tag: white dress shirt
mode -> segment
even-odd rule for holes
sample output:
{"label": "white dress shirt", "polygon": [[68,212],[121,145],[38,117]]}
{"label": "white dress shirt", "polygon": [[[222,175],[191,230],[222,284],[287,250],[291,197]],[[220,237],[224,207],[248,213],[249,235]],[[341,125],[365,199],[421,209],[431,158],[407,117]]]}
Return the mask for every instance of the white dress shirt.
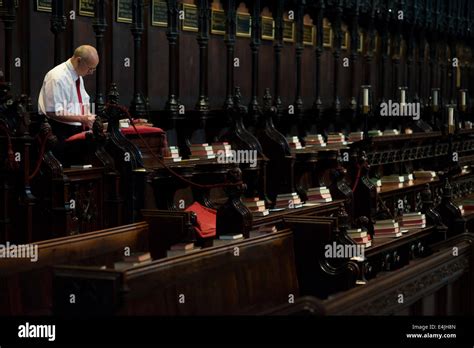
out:
{"label": "white dress shirt", "polygon": [[[78,76],[70,60],[69,60],[55,67],[46,74],[40,93],[38,101],[38,110],[40,114],[46,115],[47,112],[54,112],[58,114],[62,112],[66,114],[77,115],[81,115],[82,111],[76,87],[76,80],[80,78],[80,88],[84,113],[85,114],[89,113],[90,98],[85,89],[82,77]],[[62,122],[70,125],[81,126],[81,122]]]}

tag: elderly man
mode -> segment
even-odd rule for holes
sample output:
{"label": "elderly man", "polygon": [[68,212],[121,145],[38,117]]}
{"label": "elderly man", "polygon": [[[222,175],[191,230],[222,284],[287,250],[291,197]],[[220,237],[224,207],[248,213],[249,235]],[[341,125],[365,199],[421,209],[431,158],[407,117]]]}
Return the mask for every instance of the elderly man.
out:
{"label": "elderly man", "polygon": [[62,155],[64,140],[73,135],[91,127],[95,120],[95,115],[90,113],[89,96],[84,87],[83,77],[94,73],[99,62],[98,54],[95,48],[84,44],[76,49],[73,56],[65,62],[55,67],[46,74],[40,93],[38,101],[39,113],[47,116],[51,125],[54,134],[57,136],[60,143],[59,155]]}

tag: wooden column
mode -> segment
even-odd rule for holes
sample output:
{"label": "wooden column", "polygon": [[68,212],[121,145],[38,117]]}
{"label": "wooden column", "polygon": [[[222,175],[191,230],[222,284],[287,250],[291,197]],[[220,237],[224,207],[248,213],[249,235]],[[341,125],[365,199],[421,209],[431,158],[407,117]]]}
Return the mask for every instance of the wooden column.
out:
{"label": "wooden column", "polygon": [[97,68],[96,75],[96,95],[95,97],[96,113],[101,116],[105,106],[104,87],[104,82],[103,78],[105,74],[105,65],[104,34],[106,30],[107,26],[106,15],[106,8],[105,0],[95,0],[95,17],[93,23],[93,28],[96,35],[96,48],[99,56],[100,62]]}
{"label": "wooden column", "polygon": [[275,20],[275,29],[274,52],[274,87],[273,91],[274,99],[274,105],[277,109],[277,115],[280,116],[282,112],[281,87],[280,81],[281,77],[281,53],[283,46],[283,29],[284,25],[283,18],[284,7],[283,0],[276,1],[275,10],[276,15]]}
{"label": "wooden column", "polygon": [[425,50],[425,40],[424,31],[425,30],[421,29],[417,38],[418,40],[418,54],[417,61],[418,67],[417,72],[417,76],[415,100],[416,101],[423,105],[424,101],[423,96],[424,64]]}
{"label": "wooden column", "polygon": [[315,111],[317,119],[321,116],[322,109],[321,86],[321,57],[323,50],[323,44],[324,30],[323,25],[324,9],[325,5],[323,0],[318,0],[315,5],[316,13],[316,23],[317,41],[315,51],[315,68],[316,72],[315,81],[315,99],[313,103],[313,108]]}
{"label": "wooden column", "polygon": [[133,117],[140,118],[146,118],[147,112],[145,102],[142,93],[142,69],[141,54],[142,36],[144,31],[143,18],[143,0],[132,0],[132,13],[133,17],[132,22],[131,31],[134,38],[134,90],[133,97],[130,108],[130,112]]}
{"label": "wooden column", "polygon": [[303,32],[304,0],[297,0],[295,15],[296,37],[295,47],[296,73],[296,89],[294,105],[295,109],[295,116],[300,116],[304,113],[303,107],[303,103],[301,95],[302,86],[301,72],[302,74],[302,55],[304,47],[303,44]]}
{"label": "wooden column", "polygon": [[51,25],[50,29],[54,35],[54,66],[59,65],[63,60],[63,53],[64,51],[63,42],[61,39],[61,33],[65,31],[66,25],[66,18],[64,12],[64,0],[52,0],[52,6]]}
{"label": "wooden column", "polygon": [[426,77],[429,77],[429,85],[428,83],[429,89],[428,94],[430,97],[431,93],[431,88],[434,88],[441,87],[436,85],[436,71],[438,67],[437,63],[439,63],[436,44],[437,37],[433,35],[433,36],[430,37],[429,46],[429,68],[430,72],[428,76]]}
{"label": "wooden column", "polygon": [[406,55],[407,58],[406,63],[406,70],[403,76],[403,84],[409,88],[407,93],[409,98],[412,99],[415,94],[415,87],[413,82],[414,80],[414,66],[416,43],[417,45],[416,39],[412,39],[415,37],[415,27],[413,23],[409,26],[409,30],[406,33],[407,52]]}
{"label": "wooden column", "polygon": [[[448,61],[448,56],[446,47],[447,43],[444,39],[439,44],[438,60],[439,72],[439,87],[441,88],[442,102],[444,104],[449,104],[449,95],[447,90],[448,86],[449,76],[449,69],[448,65],[451,61]],[[436,65],[433,64],[435,69]]]}
{"label": "wooden column", "polygon": [[334,12],[335,11],[334,19],[332,24],[334,35],[334,49],[333,53],[334,61],[334,72],[333,79],[334,77],[333,100],[333,109],[335,113],[336,117],[339,116],[341,110],[341,106],[339,94],[339,76],[341,61],[340,63],[341,48],[342,32],[341,25],[343,8],[342,7],[342,1],[340,0],[335,4]]}
{"label": "wooden column", "polygon": [[178,0],[167,0],[168,16],[168,24],[167,33],[166,33],[169,45],[169,82],[168,99],[164,108],[168,111],[170,118],[176,118],[178,114],[180,102],[179,101],[179,66],[178,43],[178,27],[179,15]]}
{"label": "wooden column", "polygon": [[226,14],[226,18],[225,22],[226,30],[224,41],[226,45],[227,50],[226,55],[226,99],[224,103],[224,109],[227,110],[233,108],[233,94],[232,96],[234,85],[234,59],[235,49],[236,27],[236,7],[235,0],[228,0],[223,2],[223,6]]}
{"label": "wooden column", "polygon": [[4,36],[5,48],[4,57],[5,71],[4,78],[6,82],[11,82],[12,80],[13,51],[13,30],[16,19],[16,15],[15,11],[14,0],[3,0],[3,7],[1,14],[2,19],[4,23]]}
{"label": "wooden column", "polygon": [[386,69],[388,58],[388,23],[387,18],[383,18],[383,23],[381,29],[380,36],[381,46],[381,50],[378,69],[379,81],[378,87],[381,94],[380,97],[380,102],[385,102],[388,95],[387,86]]}
{"label": "wooden column", "polygon": [[351,50],[350,56],[351,78],[351,97],[349,106],[354,116],[357,109],[357,99],[359,87],[357,81],[357,69],[356,65],[358,57],[359,37],[359,27],[358,23],[359,19],[359,1],[355,1],[353,10],[351,16],[350,33],[351,31],[351,44],[350,42]]}
{"label": "wooden column", "polygon": [[457,56],[456,47],[456,43],[455,38],[451,37],[449,40],[449,46],[451,58],[449,64],[450,62],[450,68],[449,66],[450,74],[449,86],[450,94],[450,104],[457,104],[457,93],[456,95],[457,90],[456,86],[457,78],[457,69],[454,65],[454,58],[457,58],[458,62],[457,61],[458,66],[460,63],[459,59]]}
{"label": "wooden column", "polygon": [[259,49],[261,42],[261,21],[260,10],[261,12],[260,0],[253,0],[251,6],[251,17],[252,23],[251,25],[252,29],[250,46],[251,50],[252,69],[251,90],[251,100],[249,106],[249,113],[251,124],[255,124],[258,113],[259,105],[258,99],[259,79]]}
{"label": "wooden column", "polygon": [[376,9],[374,5],[375,0],[371,0],[371,12],[368,19],[367,27],[367,31],[364,39],[365,47],[365,73],[364,84],[373,86],[372,79],[372,61],[374,52],[376,52],[375,41],[375,13]]}
{"label": "wooden column", "polygon": [[400,87],[400,64],[401,56],[400,58],[401,42],[400,37],[397,32],[394,37],[394,43],[392,47],[393,48],[392,57],[392,78],[391,85],[392,83],[391,90],[391,98],[394,100],[398,100],[398,87]]}
{"label": "wooden column", "polygon": [[394,9],[395,13],[391,19],[396,21],[395,34],[393,40],[393,52],[391,52],[392,56],[392,93],[391,93],[393,100],[399,100],[398,89],[402,83],[400,76],[401,74],[400,70],[401,70],[401,41],[402,29],[403,21],[398,18],[398,11],[404,11],[400,3],[398,7]]}
{"label": "wooden column", "polygon": [[208,52],[209,30],[209,7],[208,0],[197,0],[198,14],[198,31],[197,40],[199,48],[199,57],[200,61],[199,70],[199,96],[195,108],[202,116],[207,114],[210,108],[208,94]]}

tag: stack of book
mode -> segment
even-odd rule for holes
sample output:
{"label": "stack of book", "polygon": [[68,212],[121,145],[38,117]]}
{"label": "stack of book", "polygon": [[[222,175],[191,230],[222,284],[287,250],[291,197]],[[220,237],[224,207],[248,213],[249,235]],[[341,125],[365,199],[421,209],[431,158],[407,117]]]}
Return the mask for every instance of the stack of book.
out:
{"label": "stack of book", "polygon": [[250,237],[258,237],[263,235],[267,235],[269,234],[278,232],[278,231],[275,225],[264,225],[266,226],[262,226],[255,230],[251,231],[250,232]]}
{"label": "stack of book", "polygon": [[287,137],[287,140],[289,145],[291,149],[301,149],[303,148],[300,141],[299,140],[298,136],[290,136],[292,137]]}
{"label": "stack of book", "polygon": [[474,211],[474,199],[466,199],[461,202],[462,204],[463,210],[468,213],[473,213]]}
{"label": "stack of book", "polygon": [[193,144],[190,146],[191,154],[191,158],[208,159],[214,159],[215,155],[213,151],[213,147],[211,145],[210,147],[208,143],[205,143],[201,144]]}
{"label": "stack of book", "polygon": [[382,185],[387,184],[397,184],[402,187],[405,180],[403,175],[402,175],[393,174],[393,175],[382,176],[381,181]]}
{"label": "stack of book", "polygon": [[164,161],[167,162],[177,162],[182,160],[181,156],[179,155],[179,151],[178,147],[174,146],[170,146],[169,149],[170,156],[166,157],[163,157]]}
{"label": "stack of book", "polygon": [[356,228],[358,229],[349,229],[346,231],[348,236],[355,242],[359,245],[364,245],[366,248],[371,246],[372,242],[370,238],[370,235],[368,235],[367,231],[362,230],[361,228]]}
{"label": "stack of book", "polygon": [[435,178],[436,176],[436,172],[432,171],[419,170],[415,170],[414,172],[413,170],[413,177],[414,175],[415,179],[419,179],[421,178],[426,179]]}
{"label": "stack of book", "polygon": [[378,238],[397,237],[399,237],[403,234],[400,230],[398,222],[392,219],[389,219],[385,220],[380,220],[375,223],[374,228],[374,236]]}
{"label": "stack of book", "polygon": [[267,226],[262,226],[258,228],[257,232],[262,233],[274,233],[278,232],[277,227],[274,225],[265,225]]}
{"label": "stack of book", "polygon": [[215,155],[220,156],[222,156],[226,158],[233,158],[233,153],[231,147],[231,145],[227,142],[221,142],[217,143],[212,143],[212,149]]}
{"label": "stack of book", "polygon": [[299,195],[295,192],[291,193],[283,194],[278,194],[277,197],[275,207],[276,209],[285,208],[298,208],[302,207],[302,203],[300,198]]}
{"label": "stack of book", "polygon": [[369,132],[368,130],[368,135],[371,137],[381,136],[383,135],[382,131],[378,130],[370,130]]}
{"label": "stack of book", "polygon": [[351,142],[355,142],[363,140],[363,133],[362,131],[358,131],[356,132],[351,132],[348,136],[348,141]]}
{"label": "stack of book", "polygon": [[171,246],[169,250],[167,252],[167,257],[171,257],[176,256],[188,254],[198,251],[202,248],[200,247],[195,247],[194,243],[179,243]]}
{"label": "stack of book", "polygon": [[389,130],[384,130],[383,134],[384,136],[387,135],[398,135],[401,133],[396,129],[387,129]]}
{"label": "stack of book", "polygon": [[326,146],[326,144],[322,135],[320,134],[310,134],[312,135],[308,135],[304,138],[306,145]]}
{"label": "stack of book", "polygon": [[130,121],[127,117],[126,119],[120,119],[119,122],[119,128],[129,128],[130,126]]}
{"label": "stack of book", "polygon": [[426,219],[425,215],[420,212],[416,212],[412,213],[406,213],[402,215],[399,219],[399,226],[405,229],[426,228]]}
{"label": "stack of book", "polygon": [[305,202],[316,203],[321,203],[332,202],[332,197],[328,188],[324,186],[320,187],[309,188],[307,191],[307,201]]}
{"label": "stack of book", "polygon": [[136,126],[142,126],[153,127],[153,124],[149,123],[147,119],[137,118],[138,119],[133,119],[133,124]]}
{"label": "stack of book", "polygon": [[122,270],[134,267],[140,265],[148,263],[152,261],[151,256],[149,252],[136,252],[124,257],[123,261],[115,262],[114,265],[114,269],[117,270]]}
{"label": "stack of book", "polygon": [[373,185],[377,187],[381,187],[382,185],[382,180],[378,178],[374,177],[369,179],[372,183]]}
{"label": "stack of book", "polygon": [[327,139],[327,144],[344,144],[345,142],[345,137],[343,133],[329,133]]}
{"label": "stack of book", "polygon": [[243,198],[242,201],[245,206],[251,211],[253,216],[256,217],[261,217],[265,216],[269,214],[269,211],[270,210],[266,209],[265,202],[264,200],[260,200],[259,197],[254,197],[252,198]]}
{"label": "stack of book", "polygon": [[80,164],[76,165],[74,164],[69,167],[72,169],[88,169],[93,168],[92,164]]}
{"label": "stack of book", "polygon": [[219,240],[224,241],[233,241],[241,239],[245,239],[244,238],[243,234],[226,235],[224,234],[219,236]]}
{"label": "stack of book", "polygon": [[409,182],[414,180],[414,178],[413,174],[403,174],[404,182]]}

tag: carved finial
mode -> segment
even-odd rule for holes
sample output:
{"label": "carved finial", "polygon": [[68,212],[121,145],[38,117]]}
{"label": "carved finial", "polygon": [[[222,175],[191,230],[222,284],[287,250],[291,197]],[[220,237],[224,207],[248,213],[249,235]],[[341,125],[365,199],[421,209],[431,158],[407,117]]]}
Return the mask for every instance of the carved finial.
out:
{"label": "carved finial", "polygon": [[344,203],[341,203],[337,212],[338,224],[341,227],[349,227],[349,217],[345,208]]}
{"label": "carved finial", "polygon": [[423,203],[432,203],[432,193],[429,184],[426,184],[425,187],[421,193],[421,199]]}
{"label": "carved finial", "polygon": [[272,106],[272,96],[270,92],[270,88],[265,88],[265,92],[263,97],[264,103],[264,108],[265,110],[269,110]]}
{"label": "carved finial", "polygon": [[448,178],[446,178],[443,187],[443,197],[446,198],[451,198],[452,196],[452,188],[449,182]]}
{"label": "carved finial", "polygon": [[234,89],[234,103],[236,106],[240,106],[241,104],[242,95],[241,94],[241,90],[239,86],[235,86]]}
{"label": "carved finial", "polygon": [[118,86],[114,83],[112,83],[107,97],[107,102],[111,104],[115,104],[115,105],[119,103],[119,93],[117,87]]}

